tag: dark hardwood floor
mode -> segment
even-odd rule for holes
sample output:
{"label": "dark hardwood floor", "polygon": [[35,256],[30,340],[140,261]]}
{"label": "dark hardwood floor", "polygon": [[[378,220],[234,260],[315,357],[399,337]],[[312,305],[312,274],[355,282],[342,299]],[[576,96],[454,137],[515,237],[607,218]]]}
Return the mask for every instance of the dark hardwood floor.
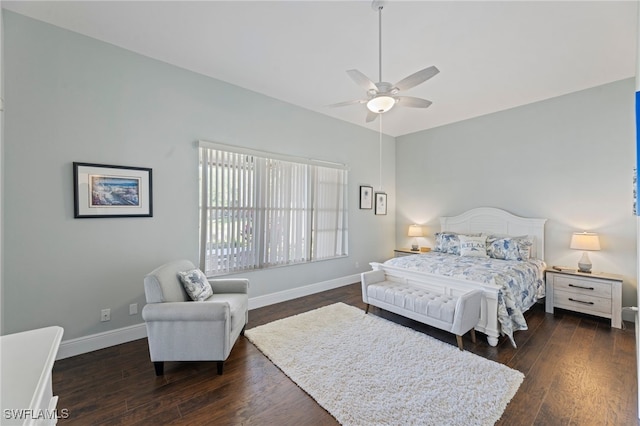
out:
{"label": "dark hardwood floor", "polygon": [[[337,425],[336,420],[292,382],[249,342],[242,336],[232,350],[222,376],[217,375],[215,362],[167,362],[164,377],[156,377],[148,353],[147,341],[144,339],[57,361],[53,371],[53,391],[59,396],[58,409],[69,409],[69,418],[59,420],[59,425],[140,425],[160,424],[203,425]],[[555,315],[546,314],[542,305],[537,305],[526,314],[529,330],[516,333],[517,350],[503,337],[496,348],[488,346],[484,334],[478,333],[477,343],[473,344],[467,335],[464,340],[465,349],[484,357],[507,365],[524,373],[525,380],[502,416],[498,425],[637,425],[637,396],[634,325],[628,322],[625,330],[611,329],[607,320],[558,310]],[[251,311],[248,328],[340,301],[364,309],[359,283]],[[416,329],[456,347],[455,336],[372,307],[372,313]]]}

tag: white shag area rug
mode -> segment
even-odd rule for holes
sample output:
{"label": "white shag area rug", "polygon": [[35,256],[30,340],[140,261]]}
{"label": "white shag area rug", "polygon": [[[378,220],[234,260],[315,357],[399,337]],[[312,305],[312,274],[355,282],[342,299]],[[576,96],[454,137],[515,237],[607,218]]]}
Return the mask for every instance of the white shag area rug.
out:
{"label": "white shag area rug", "polygon": [[343,425],[492,425],[497,421],[525,378],[520,372],[442,342],[429,336],[342,303],[337,303],[305,313],[275,321],[246,331],[245,336],[278,367]]}

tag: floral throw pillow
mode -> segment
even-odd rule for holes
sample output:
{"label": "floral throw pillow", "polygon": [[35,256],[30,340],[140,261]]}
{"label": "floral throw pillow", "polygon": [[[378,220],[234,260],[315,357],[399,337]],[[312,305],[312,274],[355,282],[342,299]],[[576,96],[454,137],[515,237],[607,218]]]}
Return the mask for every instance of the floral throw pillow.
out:
{"label": "floral throw pillow", "polygon": [[487,239],[487,254],[492,258],[506,260],[516,260],[520,261],[529,259],[533,243],[532,239],[526,236],[518,237],[507,237],[489,236]]}
{"label": "floral throw pillow", "polygon": [[195,301],[203,301],[214,295],[211,286],[203,272],[198,269],[191,270],[178,273],[179,278],[188,295]]}
{"label": "floral throw pillow", "polygon": [[460,243],[458,234],[453,232],[437,232],[435,235],[435,242],[434,251],[452,254],[459,255],[459,245]]}
{"label": "floral throw pillow", "polygon": [[460,256],[482,257],[484,258],[488,257],[487,255],[486,240],[486,236],[481,236],[477,237],[473,236],[459,235],[459,246]]}

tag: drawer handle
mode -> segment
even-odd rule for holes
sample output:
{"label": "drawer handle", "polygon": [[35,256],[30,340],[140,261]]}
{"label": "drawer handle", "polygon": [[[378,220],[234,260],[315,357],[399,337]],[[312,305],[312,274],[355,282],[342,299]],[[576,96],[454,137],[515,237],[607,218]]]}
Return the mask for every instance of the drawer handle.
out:
{"label": "drawer handle", "polygon": [[585,304],[590,305],[594,305],[594,302],[589,302],[578,300],[572,298],[568,298],[569,301]]}
{"label": "drawer handle", "polygon": [[582,289],[589,290],[595,290],[595,288],[593,287],[588,287],[582,286],[571,284],[568,285],[571,287]]}

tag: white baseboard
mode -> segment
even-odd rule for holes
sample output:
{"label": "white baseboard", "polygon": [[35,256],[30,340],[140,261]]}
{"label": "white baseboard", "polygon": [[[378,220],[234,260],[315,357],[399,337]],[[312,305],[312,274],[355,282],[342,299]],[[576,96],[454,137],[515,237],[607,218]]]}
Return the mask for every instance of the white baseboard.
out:
{"label": "white baseboard", "polygon": [[[68,340],[61,342],[56,359],[62,359],[109,347],[147,337],[146,327],[144,323],[134,325],[104,332]],[[249,299],[249,309],[255,309],[328,290],[348,285],[360,281],[360,274],[353,275],[339,278],[279,292],[255,297]]]}
{"label": "white baseboard", "polygon": [[278,303],[332,289],[355,283],[360,281],[360,273],[331,280],[330,280],[279,292],[256,297],[249,299],[249,310],[254,309]]}
{"label": "white baseboard", "polygon": [[147,336],[146,325],[143,323],[126,327],[68,340],[61,342],[56,359],[62,359],[101,349],[112,346],[140,339]]}

